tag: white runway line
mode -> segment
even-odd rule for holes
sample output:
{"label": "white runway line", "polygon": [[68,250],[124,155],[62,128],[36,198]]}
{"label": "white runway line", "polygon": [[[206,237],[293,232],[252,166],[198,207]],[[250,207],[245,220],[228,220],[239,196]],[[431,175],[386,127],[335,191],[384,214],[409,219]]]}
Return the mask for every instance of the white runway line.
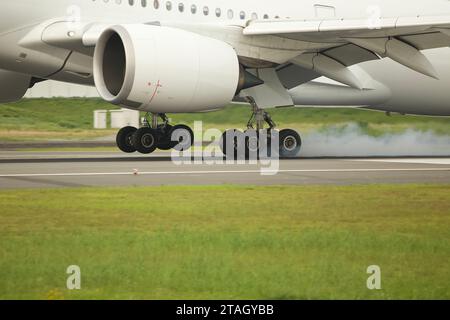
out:
{"label": "white runway line", "polygon": [[424,164],[445,165],[450,165],[450,158],[434,159],[420,158],[416,158],[418,159],[367,159],[355,160],[355,161],[376,162],[398,163],[413,164]]}
{"label": "white runway line", "polygon": [[137,175],[133,172],[117,172],[75,173],[43,173],[21,174],[0,174],[0,178],[29,177],[59,177],[82,176],[132,176],[155,175],[195,175],[232,174],[245,174],[280,173],[359,173],[382,172],[437,172],[450,171],[450,168],[395,168],[391,169],[315,169],[307,170],[309,169],[276,170],[267,170],[263,169],[259,170],[239,170],[191,171],[159,171],[139,172]]}

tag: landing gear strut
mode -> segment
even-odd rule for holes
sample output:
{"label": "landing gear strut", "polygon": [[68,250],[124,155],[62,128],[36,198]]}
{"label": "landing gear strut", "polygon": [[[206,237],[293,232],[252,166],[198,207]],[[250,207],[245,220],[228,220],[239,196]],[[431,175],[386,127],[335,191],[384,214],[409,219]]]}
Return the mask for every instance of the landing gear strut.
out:
{"label": "landing gear strut", "polygon": [[[247,101],[252,105],[252,115],[247,124],[247,129],[243,132],[236,129],[228,130],[222,135],[220,146],[226,158],[243,159],[256,159],[262,157],[272,157],[277,155],[281,157],[294,157],[298,155],[301,149],[302,143],[300,135],[294,130],[290,129],[286,129],[279,131],[275,130],[276,125],[269,113],[264,110],[259,108],[253,98],[247,96]],[[269,128],[263,128],[266,124]]]}
{"label": "landing gear strut", "polygon": [[[155,114],[147,113],[143,127],[138,129],[134,127],[126,127],[121,129],[117,135],[117,145],[121,151],[128,153],[132,153],[137,151],[143,154],[149,154],[158,149],[165,150],[175,149],[179,151],[184,151],[189,149],[194,143],[194,135],[192,129],[184,125],[177,125],[173,126],[169,124],[169,120],[165,114]],[[160,118],[163,123],[158,123]]]}
{"label": "landing gear strut", "polygon": [[264,123],[268,124],[270,130],[274,129],[276,126],[275,122],[274,122],[269,114],[264,110],[259,108],[256,103],[254,99],[250,97],[246,98],[251,105],[252,107],[252,115],[247,124],[247,128],[250,129],[254,129],[255,123],[256,125],[256,130],[259,131],[264,129]]}

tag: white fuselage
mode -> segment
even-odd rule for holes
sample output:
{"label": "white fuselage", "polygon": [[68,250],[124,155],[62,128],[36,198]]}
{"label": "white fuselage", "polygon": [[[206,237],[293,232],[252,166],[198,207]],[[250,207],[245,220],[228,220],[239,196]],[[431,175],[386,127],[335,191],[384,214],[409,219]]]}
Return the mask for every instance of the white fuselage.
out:
{"label": "white fuselage", "polygon": [[[402,15],[408,16],[450,14],[450,6],[448,1],[442,0],[427,1],[423,0],[360,0],[356,1],[344,0],[283,0],[277,1],[245,0],[158,1],[158,9],[152,0],[0,0],[0,69],[12,71],[30,75],[34,77],[92,85],[92,59],[87,55],[73,54],[67,49],[53,47],[45,44],[26,41],[32,31],[38,29],[39,25],[50,20],[61,21],[69,21],[75,26],[90,22],[110,24],[133,23],[151,23],[157,21],[182,28],[188,24],[190,31],[202,33],[204,26],[218,25],[245,26],[250,19],[279,18],[304,19],[345,17],[358,19],[370,17],[372,7],[379,8],[381,16],[388,17]],[[437,69],[441,80],[434,80],[406,68],[387,59],[362,63],[358,66],[391,91],[390,99],[376,108],[381,110],[421,114],[450,115],[450,48],[428,50],[424,52]],[[208,31],[208,35],[227,42],[231,35]]]}

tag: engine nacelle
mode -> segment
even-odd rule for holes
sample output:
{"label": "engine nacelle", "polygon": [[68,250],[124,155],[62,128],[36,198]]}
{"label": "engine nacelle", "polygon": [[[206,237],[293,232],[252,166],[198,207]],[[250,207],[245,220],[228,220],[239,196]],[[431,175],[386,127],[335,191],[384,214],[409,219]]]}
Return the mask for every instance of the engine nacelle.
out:
{"label": "engine nacelle", "polygon": [[246,73],[240,66],[236,52],[230,45],[220,41],[178,29],[148,25],[117,25],[105,30],[100,37],[95,50],[94,59],[94,75],[95,83],[101,97],[108,102],[130,108],[159,113],[196,112],[217,109],[226,106],[233,98],[246,80],[242,78]]}
{"label": "engine nacelle", "polygon": [[14,102],[22,99],[26,92],[29,88],[31,80],[31,76],[26,75],[14,72],[4,70],[0,70],[0,103]]}

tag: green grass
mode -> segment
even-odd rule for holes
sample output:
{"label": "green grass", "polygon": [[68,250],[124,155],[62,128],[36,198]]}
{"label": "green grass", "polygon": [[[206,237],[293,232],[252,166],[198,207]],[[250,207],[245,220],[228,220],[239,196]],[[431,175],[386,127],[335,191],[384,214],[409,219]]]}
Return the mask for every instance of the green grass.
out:
{"label": "green grass", "polygon": [[[14,298],[51,299],[133,298],[154,299],[418,299],[450,299],[450,185],[374,185],[370,186],[255,187],[246,186],[54,189],[40,190],[0,191],[0,299]],[[82,274],[82,290],[74,292],[65,289],[67,266],[80,265]],[[366,288],[367,266],[376,264],[382,268],[382,290],[372,292]]]}
{"label": "green grass", "polygon": [[0,105],[0,140],[7,141],[23,141],[63,139],[72,140],[92,139],[114,134],[117,130],[93,130],[93,111],[99,109],[115,109],[116,107],[108,104],[98,99],[62,99],[24,99],[19,102]]}
{"label": "green grass", "polygon": [[[58,139],[90,139],[103,136],[113,135],[117,130],[93,130],[93,111],[99,109],[113,109],[117,108],[98,99],[25,99],[20,102],[0,105],[0,140],[35,140]],[[336,109],[310,108],[288,108],[272,110],[270,112],[277,124],[281,127],[290,127],[299,130],[304,133],[313,130],[324,130],[331,127],[343,128],[349,123],[355,123],[360,127],[362,132],[372,135],[380,135],[386,133],[396,133],[411,129],[423,131],[432,131],[438,134],[450,135],[450,118],[427,117],[394,115],[390,117],[381,112],[340,108]],[[195,121],[203,121],[205,129],[210,128],[226,129],[231,128],[243,128],[250,116],[250,107],[243,105],[235,105],[218,112],[191,114],[168,115],[174,123],[185,123],[191,125]]]}
{"label": "green grass", "polygon": [[47,130],[51,131],[72,130],[90,130],[93,126],[93,111],[99,109],[116,109],[116,107],[106,103],[99,99],[67,99],[57,98],[55,99],[24,99],[16,103],[4,104],[0,105],[1,129],[16,129]]}

